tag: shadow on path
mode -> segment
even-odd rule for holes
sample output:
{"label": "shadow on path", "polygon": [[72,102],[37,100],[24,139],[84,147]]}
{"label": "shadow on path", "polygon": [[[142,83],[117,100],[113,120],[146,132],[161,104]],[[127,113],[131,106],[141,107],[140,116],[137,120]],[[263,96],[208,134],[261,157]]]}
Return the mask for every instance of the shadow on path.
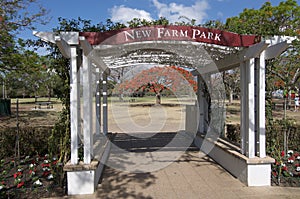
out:
{"label": "shadow on path", "polygon": [[[185,133],[169,132],[167,133],[136,133],[132,134],[118,133],[112,134],[111,138],[112,146],[108,163],[111,166],[106,166],[97,191],[97,198],[154,198],[155,194],[152,190],[159,183],[161,183],[162,179],[158,179],[158,173],[160,173],[169,165],[173,163],[178,164],[184,163],[188,165],[191,161],[197,166],[206,166],[206,164],[216,164],[210,159],[201,159],[198,155],[185,153],[185,151],[197,152],[200,149],[193,144],[193,137]],[[165,163],[166,166],[151,172],[144,172],[140,170],[133,172],[128,171],[127,168],[134,166],[140,161],[144,164],[152,165]],[[182,155],[175,159],[169,156],[179,151]],[[137,159],[133,159],[127,155],[130,154],[128,153],[137,155]],[[163,158],[154,158],[158,154],[163,154]],[[162,178],[167,180],[167,176]]]}

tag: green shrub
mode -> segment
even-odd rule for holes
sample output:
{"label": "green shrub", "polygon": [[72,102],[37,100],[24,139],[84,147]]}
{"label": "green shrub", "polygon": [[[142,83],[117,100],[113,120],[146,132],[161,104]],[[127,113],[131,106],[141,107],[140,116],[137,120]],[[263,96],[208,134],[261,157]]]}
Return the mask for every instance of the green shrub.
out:
{"label": "green shrub", "polygon": [[[52,127],[47,126],[43,126],[35,127],[25,126],[27,127],[20,127],[19,130],[19,145],[20,155],[28,155],[43,154],[47,153],[48,149],[48,138],[51,134]],[[0,158],[10,157],[14,156],[15,152],[15,148],[17,135],[17,129],[18,128],[14,127],[7,128],[9,127],[0,129]]]}

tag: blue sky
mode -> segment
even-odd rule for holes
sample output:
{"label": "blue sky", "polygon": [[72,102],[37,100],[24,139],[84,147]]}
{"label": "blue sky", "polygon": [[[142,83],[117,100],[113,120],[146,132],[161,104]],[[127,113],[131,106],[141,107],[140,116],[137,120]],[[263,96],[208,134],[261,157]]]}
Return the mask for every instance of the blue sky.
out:
{"label": "blue sky", "polygon": [[[125,22],[130,20],[135,17],[149,19],[147,20],[157,19],[160,17],[165,17],[172,22],[179,21],[180,16],[184,16],[190,19],[196,19],[196,24],[202,23],[208,20],[218,19],[224,21],[229,17],[236,16],[246,8],[252,8],[256,9],[260,8],[262,4],[268,0],[105,0],[107,1],[99,0],[39,0],[40,4],[44,7],[49,10],[49,17],[52,18],[47,25],[42,26],[42,25],[37,26],[37,31],[52,31],[52,29],[58,26],[57,18],[60,17],[70,19],[76,19],[79,17],[90,20],[94,23],[104,22],[108,19],[111,19],[115,22]],[[32,37],[30,32],[22,32],[21,37],[26,38]],[[281,0],[269,0],[272,5],[278,5]],[[31,11],[34,11],[33,7]]]}

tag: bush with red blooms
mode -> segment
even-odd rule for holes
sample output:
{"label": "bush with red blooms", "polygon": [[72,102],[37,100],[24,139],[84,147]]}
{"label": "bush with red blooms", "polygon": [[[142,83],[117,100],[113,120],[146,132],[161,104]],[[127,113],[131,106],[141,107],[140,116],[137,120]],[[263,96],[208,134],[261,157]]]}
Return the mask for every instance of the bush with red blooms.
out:
{"label": "bush with red blooms", "polygon": [[293,150],[289,150],[286,155],[282,150],[280,159],[275,162],[272,166],[272,183],[277,185],[290,186],[295,186],[300,187],[300,153],[298,152],[294,152]]}
{"label": "bush with red blooms", "polygon": [[[33,194],[38,194],[39,192],[43,192],[42,188],[49,192],[49,188],[58,187],[58,182],[59,172],[57,171],[62,171],[63,164],[59,163],[55,156],[50,158],[48,154],[44,156],[39,156],[31,157],[27,156],[19,161],[12,160],[8,159],[2,159],[0,163],[0,198],[20,198],[33,197]],[[18,166],[16,162],[19,162]],[[59,189],[63,191],[63,188]],[[39,197],[40,195],[36,196]]]}

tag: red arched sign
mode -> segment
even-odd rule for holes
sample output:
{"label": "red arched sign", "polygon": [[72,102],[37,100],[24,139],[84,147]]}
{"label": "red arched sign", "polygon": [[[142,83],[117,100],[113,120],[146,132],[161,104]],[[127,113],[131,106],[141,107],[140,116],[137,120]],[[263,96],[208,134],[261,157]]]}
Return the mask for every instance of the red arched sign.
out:
{"label": "red arched sign", "polygon": [[189,41],[206,43],[219,45],[233,47],[246,47],[254,44],[260,42],[260,37],[255,35],[242,35],[230,32],[214,29],[210,29],[201,27],[185,26],[145,26],[147,27],[129,28],[125,28],[123,29],[104,32],[81,32],[79,36],[85,36],[91,45],[107,44],[112,45],[117,44],[121,44],[144,41],[168,41],[172,40],[181,41]]}

